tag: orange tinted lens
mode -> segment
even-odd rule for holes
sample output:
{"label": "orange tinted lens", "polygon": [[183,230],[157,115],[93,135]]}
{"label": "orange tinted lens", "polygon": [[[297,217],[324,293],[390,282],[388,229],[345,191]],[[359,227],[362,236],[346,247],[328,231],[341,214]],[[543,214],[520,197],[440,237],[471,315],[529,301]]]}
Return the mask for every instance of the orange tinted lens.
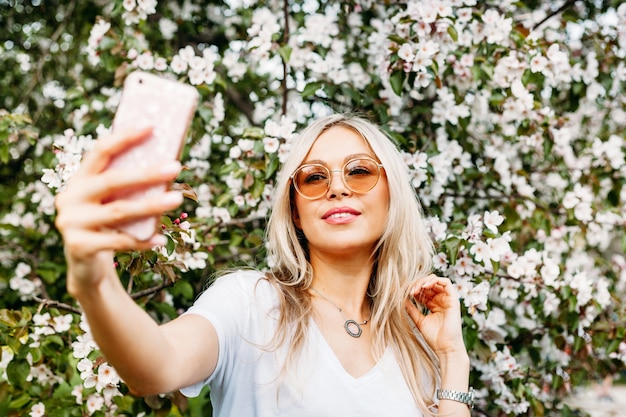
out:
{"label": "orange tinted lens", "polygon": [[294,176],[294,183],[297,190],[304,196],[310,198],[317,198],[324,194],[328,190],[329,178],[329,171],[324,166],[318,165],[304,165],[297,170]]}
{"label": "orange tinted lens", "polygon": [[366,159],[355,159],[350,161],[345,165],[343,173],[346,184],[352,191],[361,193],[369,191],[377,184],[379,177],[379,166],[374,160]]}

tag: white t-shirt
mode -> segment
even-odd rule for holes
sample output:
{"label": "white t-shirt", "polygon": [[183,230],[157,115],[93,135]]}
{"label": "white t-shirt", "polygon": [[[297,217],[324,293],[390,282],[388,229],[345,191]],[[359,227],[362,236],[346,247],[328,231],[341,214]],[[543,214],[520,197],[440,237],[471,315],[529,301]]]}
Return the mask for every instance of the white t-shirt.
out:
{"label": "white t-shirt", "polygon": [[257,271],[239,271],[219,279],[205,291],[185,314],[197,314],[209,320],[216,329],[219,341],[218,366],[208,379],[180,390],[183,394],[190,397],[197,396],[205,384],[210,384],[214,417],[319,417],[339,416],[344,417],[384,416],[411,417],[421,416],[402,375],[392,350],[388,349],[376,365],[365,375],[355,378],[345,371],[313,320],[310,324],[302,354],[297,360],[294,372],[283,378],[279,377],[286,351],[285,347],[273,350],[268,348],[276,328],[278,313],[278,300],[276,289]]}

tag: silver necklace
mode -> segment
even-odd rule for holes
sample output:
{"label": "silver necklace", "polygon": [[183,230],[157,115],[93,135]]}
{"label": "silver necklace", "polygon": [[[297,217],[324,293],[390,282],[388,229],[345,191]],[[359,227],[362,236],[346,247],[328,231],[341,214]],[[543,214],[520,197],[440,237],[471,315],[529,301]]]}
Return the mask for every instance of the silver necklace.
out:
{"label": "silver necklace", "polygon": [[356,338],[358,338],[362,335],[362,330],[361,326],[367,324],[371,319],[371,310],[370,313],[370,317],[359,324],[356,320],[346,318],[341,307],[340,307],[317,290],[311,286],[311,290],[312,290],[321,297],[335,307],[339,311],[342,316],[344,320],[344,328],[349,336]]}

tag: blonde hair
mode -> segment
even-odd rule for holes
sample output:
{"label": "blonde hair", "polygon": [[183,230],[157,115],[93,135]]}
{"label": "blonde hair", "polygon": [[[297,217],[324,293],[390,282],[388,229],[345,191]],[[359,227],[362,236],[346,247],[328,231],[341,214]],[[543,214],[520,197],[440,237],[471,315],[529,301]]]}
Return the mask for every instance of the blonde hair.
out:
{"label": "blonde hair", "polygon": [[287,343],[289,352],[282,372],[287,371],[303,347],[312,310],[310,290],[313,274],[308,258],[305,236],[295,227],[292,217],[294,192],[290,176],[300,165],[319,136],[331,127],[340,126],[352,129],[363,137],[383,166],[387,177],[390,197],[388,221],[374,253],[374,266],[367,293],[372,301],[372,322],[373,355],[378,361],[388,345],[395,350],[399,365],[417,405],[425,415],[432,415],[434,391],[440,380],[436,358],[406,313],[405,303],[411,282],[430,273],[433,251],[433,246],[422,220],[422,210],[410,182],[406,166],[401,155],[392,140],[378,127],[363,118],[352,115],[335,114],[318,119],[309,125],[293,143],[291,151],[280,172],[273,197],[274,207],[267,226],[268,248],[273,264],[270,276],[279,289],[280,317],[274,343],[278,346]]}

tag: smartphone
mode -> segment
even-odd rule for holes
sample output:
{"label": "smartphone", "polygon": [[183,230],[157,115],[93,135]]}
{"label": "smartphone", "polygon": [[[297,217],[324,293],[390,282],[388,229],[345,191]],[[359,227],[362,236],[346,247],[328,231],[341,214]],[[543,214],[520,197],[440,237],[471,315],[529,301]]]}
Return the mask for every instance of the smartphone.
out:
{"label": "smartphone", "polygon": [[[197,106],[199,95],[195,87],[170,79],[140,71],[136,71],[129,74],[125,80],[120,101],[113,120],[112,132],[122,128],[144,126],[148,125],[153,127],[150,137],[139,144],[128,149],[114,158],[107,169],[118,168],[138,168],[178,159],[180,158],[183,146]],[[143,241],[150,239],[159,227],[159,217],[148,217],[113,226],[117,229]],[[131,189],[115,195],[113,199],[138,199],[162,193],[166,190],[167,184],[138,189]]]}

